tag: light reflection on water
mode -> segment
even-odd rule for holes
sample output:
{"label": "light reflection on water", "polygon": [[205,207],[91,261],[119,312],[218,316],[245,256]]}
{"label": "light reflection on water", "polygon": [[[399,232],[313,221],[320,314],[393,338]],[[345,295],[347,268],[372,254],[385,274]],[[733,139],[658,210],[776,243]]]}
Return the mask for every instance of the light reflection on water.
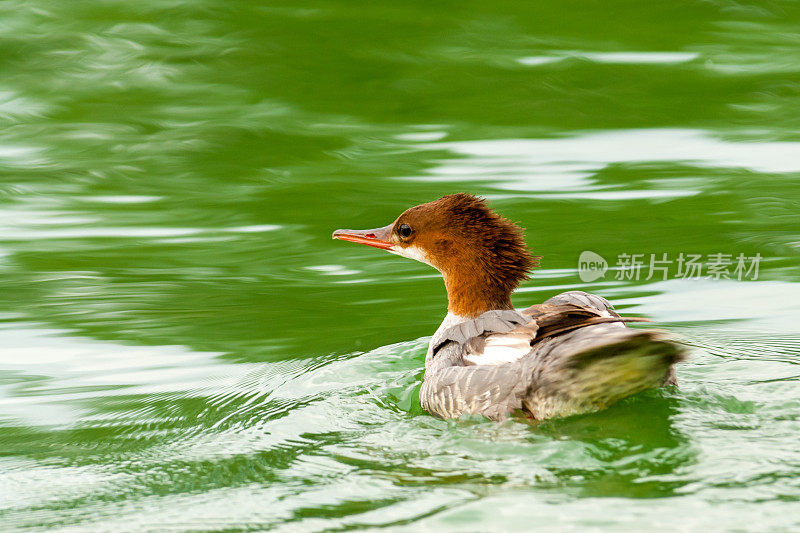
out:
{"label": "light reflection on water", "polygon": [[[215,529],[297,531],[391,526],[392,530],[529,530],[533,523],[552,529],[785,529],[797,529],[799,404],[798,176],[797,8],[791,4],[708,2],[675,9],[666,3],[618,10],[579,1],[566,17],[562,5],[371,5],[353,7],[321,1],[302,7],[270,7],[258,2],[57,2],[40,0],[0,5],[0,512],[3,527],[87,531]],[[576,286],[611,298],[625,313],[650,317],[692,345],[692,358],[679,369],[680,390],[648,391],[600,413],[541,424],[438,421],[423,413],[417,399],[427,338],[445,313],[442,281],[425,265],[329,240],[333,228],[384,226],[410,205],[462,190],[487,195],[504,215],[522,224],[543,266],[514,298],[520,308]],[[759,253],[765,258],[757,281],[603,280],[581,285],[576,272],[578,254],[586,249],[612,259],[622,253]]]}
{"label": "light reflection on water", "polygon": [[[709,136],[708,132],[688,130],[623,130],[579,134],[566,138],[544,139],[503,139],[482,141],[440,142],[421,145],[428,150],[446,150],[463,158],[443,160],[424,177],[408,178],[414,180],[460,182],[471,179],[491,183],[493,187],[518,191],[528,190],[545,192],[578,189],[573,195],[558,194],[550,198],[579,198],[621,200],[632,192],[656,197],[698,194],[697,190],[676,190],[622,191],[605,195],[589,192],[603,187],[591,183],[596,173],[609,165],[666,162],[704,168],[738,168],[767,173],[800,173],[800,162],[795,154],[800,153],[800,142],[727,141]],[[696,185],[699,189],[705,184],[699,179]]]}

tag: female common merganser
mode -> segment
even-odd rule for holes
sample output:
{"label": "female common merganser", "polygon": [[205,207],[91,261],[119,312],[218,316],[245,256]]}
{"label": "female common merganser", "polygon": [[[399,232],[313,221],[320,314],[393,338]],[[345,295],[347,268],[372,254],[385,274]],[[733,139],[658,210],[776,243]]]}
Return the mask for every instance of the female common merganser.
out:
{"label": "female common merganser", "polygon": [[527,249],[521,228],[491,210],[481,197],[460,193],[408,209],[387,227],[368,230],[336,230],[332,238],[364,244],[420,261],[437,269],[443,276],[448,298],[448,313],[430,341],[426,357],[424,381],[419,394],[422,407],[435,416],[447,419],[470,413],[500,421],[516,411],[536,420],[600,410],[625,397],[652,387],[675,384],[674,364],[684,358],[684,349],[659,330],[626,329],[624,322],[646,320],[620,317],[606,299],[580,291],[568,291],[518,312],[511,305],[510,294],[539,262]]}

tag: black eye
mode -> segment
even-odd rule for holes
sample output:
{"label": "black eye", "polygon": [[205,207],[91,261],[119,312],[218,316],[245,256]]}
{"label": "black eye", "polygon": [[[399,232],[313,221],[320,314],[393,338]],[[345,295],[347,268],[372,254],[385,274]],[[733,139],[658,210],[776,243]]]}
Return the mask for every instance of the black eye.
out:
{"label": "black eye", "polygon": [[398,234],[403,238],[408,238],[412,234],[412,230],[409,225],[408,225],[404,223],[399,226],[398,230]]}

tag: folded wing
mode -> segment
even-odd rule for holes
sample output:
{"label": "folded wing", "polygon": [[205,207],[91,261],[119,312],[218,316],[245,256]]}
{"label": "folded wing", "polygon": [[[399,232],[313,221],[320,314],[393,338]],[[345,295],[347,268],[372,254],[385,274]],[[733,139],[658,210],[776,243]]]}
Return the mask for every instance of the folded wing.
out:
{"label": "folded wing", "polygon": [[[648,388],[674,383],[674,364],[684,357],[684,348],[664,332],[625,328],[623,322],[643,320],[620,317],[605,299],[579,291],[569,291],[521,312],[521,320],[510,315],[510,311],[492,312],[492,326],[487,328],[480,317],[472,324],[462,325],[458,335],[442,334],[445,340],[438,344],[426,363],[426,373],[420,396],[423,407],[433,414],[445,418],[453,418],[468,413],[480,414],[493,419],[501,419],[519,409],[536,420],[602,409],[622,398]],[[432,347],[438,342],[433,338]]]}

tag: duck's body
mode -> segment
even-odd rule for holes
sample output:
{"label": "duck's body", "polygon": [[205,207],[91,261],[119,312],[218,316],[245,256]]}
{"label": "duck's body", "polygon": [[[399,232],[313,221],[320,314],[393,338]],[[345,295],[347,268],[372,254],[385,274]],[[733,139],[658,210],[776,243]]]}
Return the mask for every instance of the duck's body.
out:
{"label": "duck's body", "polygon": [[362,243],[425,262],[443,273],[449,301],[448,314],[432,338],[426,357],[425,379],[419,394],[422,407],[440,418],[456,418],[465,414],[478,414],[497,420],[519,411],[536,420],[598,410],[641,390],[675,382],[673,365],[684,357],[682,348],[661,331],[625,328],[624,322],[642,320],[621,318],[604,298],[579,291],[569,291],[519,312],[512,308],[509,295],[537,261],[526,249],[520,228],[489,210],[481,199],[460,193],[409,209],[386,228],[362,231],[336,230],[334,238]]}
{"label": "duck's body", "polygon": [[620,399],[645,389],[675,383],[673,364],[681,358],[681,349],[660,331],[625,328],[622,319],[604,298],[578,291],[570,291],[522,311],[489,311],[474,319],[446,321],[431,339],[426,357],[425,379],[420,392],[420,400],[424,409],[441,418],[455,418],[468,413],[483,415],[492,419],[502,419],[517,410],[536,420],[603,409]]}

